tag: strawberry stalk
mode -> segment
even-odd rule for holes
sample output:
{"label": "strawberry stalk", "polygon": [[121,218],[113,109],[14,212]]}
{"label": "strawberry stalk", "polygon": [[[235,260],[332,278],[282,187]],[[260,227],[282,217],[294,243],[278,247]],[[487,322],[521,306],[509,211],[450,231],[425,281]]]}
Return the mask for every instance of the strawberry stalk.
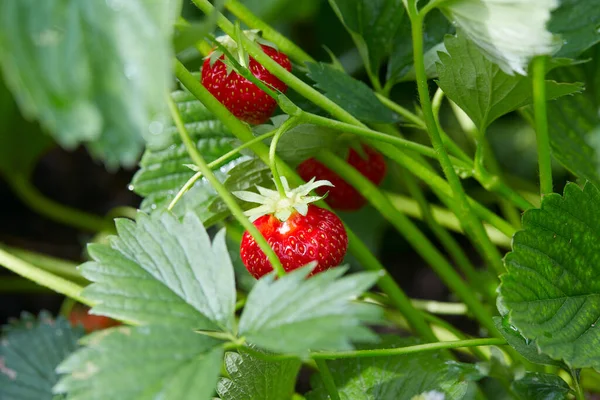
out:
{"label": "strawberry stalk", "polygon": [[230,210],[232,214],[240,223],[253,237],[270,262],[272,267],[276,272],[279,277],[285,275],[285,271],[279,259],[264,237],[256,227],[250,221],[246,216],[234,197],[230,193],[216,177],[204,159],[200,154],[194,144],[184,124],[177,106],[171,97],[167,95],[167,102],[174,122],[177,128],[182,141],[185,145],[189,154],[199,170],[213,187]]}
{"label": "strawberry stalk", "polygon": [[298,124],[299,121],[297,117],[292,117],[287,120],[279,127],[272,140],[270,145],[269,154],[269,163],[272,173],[274,182],[277,189],[279,193],[282,197],[287,197],[285,190],[281,181],[281,177],[278,170],[276,156],[276,149],[279,141],[283,134]]}

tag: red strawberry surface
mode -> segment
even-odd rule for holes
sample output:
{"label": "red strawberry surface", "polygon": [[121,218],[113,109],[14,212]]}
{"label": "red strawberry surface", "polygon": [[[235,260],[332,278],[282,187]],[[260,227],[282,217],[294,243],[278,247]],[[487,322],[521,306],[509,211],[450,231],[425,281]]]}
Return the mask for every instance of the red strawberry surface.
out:
{"label": "red strawberry surface", "polygon": [[[225,56],[221,56],[211,67],[209,57],[205,60],[202,69],[202,83],[208,90],[215,97],[234,115],[241,120],[253,124],[263,124],[271,117],[277,105],[275,100],[254,84],[234,71],[227,74],[227,66],[221,61]],[[249,57],[249,69],[253,75],[266,84],[281,92],[285,93],[288,86],[273,75],[253,58]],[[286,55],[269,46],[261,45],[264,52],[279,64],[291,72],[291,62]]]}
{"label": "red strawberry surface", "polygon": [[69,315],[69,320],[72,326],[78,325],[82,325],[86,332],[88,333],[112,327],[120,325],[120,322],[114,320],[110,318],[104,316],[94,315],[88,313],[89,309],[84,307],[75,307]]}
{"label": "red strawberry surface", "polygon": [[[348,240],[345,229],[340,219],[330,211],[311,204],[305,217],[296,211],[284,223],[272,215],[264,215],[255,220],[254,224],[265,237],[271,247],[279,258],[285,270],[290,271],[314,261],[319,262],[311,274],[314,274],[339,265],[342,261],[347,250]],[[251,235],[246,231],[242,237],[240,252],[242,261],[250,273],[257,279],[272,271],[272,267],[266,256]]]}
{"label": "red strawberry surface", "polygon": [[[328,180],[335,186],[331,188],[327,187],[316,188],[316,192],[320,195],[323,195],[328,192],[328,196],[324,200],[333,208],[342,211],[352,211],[357,210],[366,204],[366,199],[355,189],[334,172],[315,159],[308,159],[298,166],[297,171],[304,180],[308,180],[314,177],[319,180]],[[346,161],[368,179],[376,185],[380,184],[385,176],[387,168],[384,157],[378,152],[367,146],[363,145],[363,150],[368,157],[364,158],[359,153],[350,147]]]}

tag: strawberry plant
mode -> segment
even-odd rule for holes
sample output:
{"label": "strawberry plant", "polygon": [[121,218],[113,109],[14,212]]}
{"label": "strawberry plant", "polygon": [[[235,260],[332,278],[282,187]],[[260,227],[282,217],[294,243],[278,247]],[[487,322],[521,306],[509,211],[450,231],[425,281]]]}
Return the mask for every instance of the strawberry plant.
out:
{"label": "strawberry plant", "polygon": [[[0,5],[0,170],[3,198],[17,198],[40,217],[20,221],[14,202],[3,202],[0,251],[0,317],[13,307],[0,335],[0,400],[59,399],[331,400],[600,399],[600,8],[596,1],[394,0],[306,0],[300,1],[4,0]],[[36,187],[34,176],[70,152],[87,153],[109,178],[124,175],[139,201],[111,200],[102,216],[50,198]],[[47,221],[76,230],[77,262],[45,254],[13,239]],[[60,296],[61,307],[49,302],[14,313],[14,298],[47,300],[49,292]],[[47,243],[61,230],[45,229]],[[102,184],[77,170],[93,187]]]}

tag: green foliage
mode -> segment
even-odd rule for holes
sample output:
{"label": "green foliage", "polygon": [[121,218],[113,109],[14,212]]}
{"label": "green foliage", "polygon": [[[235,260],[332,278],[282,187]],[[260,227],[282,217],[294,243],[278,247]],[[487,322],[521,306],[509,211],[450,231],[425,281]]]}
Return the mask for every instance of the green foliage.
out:
{"label": "green foliage", "polygon": [[[518,75],[514,76],[509,75],[502,71],[499,66],[487,60],[474,44],[468,41],[464,35],[459,35],[455,37],[445,37],[446,52],[439,53],[440,61],[437,66],[439,80],[438,84],[447,96],[463,109],[482,133],[497,118],[519,108],[532,103],[532,82],[530,78]],[[547,100],[581,91],[581,84],[561,83],[551,81],[546,81]]]}
{"label": "green foliage", "polygon": [[4,337],[0,343],[0,398],[8,400],[49,400],[56,399],[52,392],[52,388],[58,381],[59,377],[55,370],[59,363],[67,356],[77,349],[77,340],[83,336],[83,329],[79,327],[71,327],[68,321],[63,318],[53,319],[47,312],[42,312],[37,318],[31,314],[23,313],[20,319],[3,328]]}
{"label": "green foliage", "polygon": [[144,138],[152,144],[163,125],[160,115],[164,107],[164,94],[169,84],[170,58],[169,39],[170,3],[147,0],[115,1],[96,1],[50,0],[42,2],[25,0],[21,1],[3,1],[0,7],[0,61],[8,87],[12,90],[23,113],[29,118],[37,118],[63,147],[73,148],[83,141],[94,156],[103,160],[108,167],[133,166],[144,146]]}
{"label": "green foliage", "polygon": [[598,59],[600,55],[600,46],[596,46],[588,55],[594,58],[590,62],[565,68],[558,68],[551,74],[559,79],[579,80],[585,83],[586,90],[581,94],[565,97],[548,104],[549,132],[553,155],[562,165],[579,177],[593,182],[600,186],[600,116],[597,111],[600,106],[600,65]]}
{"label": "green foliage", "polygon": [[535,341],[523,337],[515,326],[511,326],[507,318],[494,317],[494,322],[498,330],[511,346],[524,357],[532,363],[549,365],[562,366],[562,362],[555,360],[540,352]]}
{"label": "green foliage", "polygon": [[600,13],[597,12],[598,8],[598,3],[594,1],[561,0],[559,7],[553,10],[551,19],[548,24],[548,31],[559,35],[563,45],[555,55],[557,57],[570,57],[574,58],[580,55],[584,51],[600,41]]}
{"label": "green foliage", "polygon": [[103,331],[86,337],[84,341],[85,347],[71,355],[57,368],[60,373],[66,374],[54,388],[57,393],[68,393],[68,398],[74,400],[89,400],[151,398],[160,398],[166,400],[210,400],[214,392],[214,388],[218,378],[223,352],[220,341],[193,332],[182,327],[170,326],[146,326],[137,328],[121,327]]}
{"label": "green foliage", "polygon": [[372,341],[377,337],[362,324],[378,322],[381,315],[379,308],[364,304],[359,304],[349,301],[354,297],[364,292],[374,284],[379,277],[377,273],[360,273],[340,278],[347,268],[341,267],[331,269],[306,279],[312,267],[308,266],[296,270],[276,280],[273,273],[259,280],[248,297],[246,305],[239,322],[239,333],[251,343],[271,351],[302,355],[306,355],[309,350],[345,350],[353,348],[349,342]]}
{"label": "green foliage", "polygon": [[[386,86],[390,86],[395,83],[415,79],[413,65],[413,52],[411,26],[407,19],[400,27],[399,31],[395,38],[394,48],[390,56],[387,72],[387,81]],[[434,10],[426,16],[424,23],[424,54],[427,73],[428,77],[437,77],[436,64],[439,60],[438,51],[444,51],[444,37],[448,34],[454,33],[454,28],[439,10]]]}
{"label": "green foliage", "polygon": [[209,237],[196,215],[188,212],[181,222],[169,212],[148,214],[138,213],[136,222],[124,219],[116,221],[118,237],[111,237],[110,245],[92,244],[87,248],[93,260],[81,266],[82,274],[94,283],[84,290],[84,295],[99,303],[92,309],[95,313],[129,321],[146,324],[155,324],[192,329],[217,329],[227,331],[233,330],[233,314],[235,303],[235,288],[233,270],[225,244],[224,231],[218,234],[211,245]]}
{"label": "green foliage", "polygon": [[307,63],[310,78],[316,82],[316,86],[324,91],[326,96],[339,105],[358,119],[366,122],[383,123],[390,123],[399,121],[397,115],[385,107],[376,97],[372,90],[364,83],[354,79],[343,72],[330,65],[322,63]]}
{"label": "green foliage", "polygon": [[295,359],[279,361],[268,361],[262,360],[245,352],[236,353],[229,352],[225,354],[225,368],[230,378],[221,378],[217,386],[217,392],[222,400],[237,400],[241,399],[254,400],[269,400],[290,399],[294,390],[297,375],[300,369],[301,363],[299,359]]}
{"label": "green foliage", "polygon": [[368,66],[371,72],[376,74],[385,58],[392,52],[394,41],[401,26],[410,25],[401,0],[330,0],[329,3],[352,36],[362,59],[368,62]]}
{"label": "green foliage", "polygon": [[[368,400],[385,399],[410,400],[421,393],[431,391],[437,391],[445,394],[447,400],[455,400],[469,398],[471,381],[480,377],[474,366],[450,361],[442,352],[426,352],[415,354],[369,358],[362,358],[326,361],[337,385],[341,400]],[[411,339],[404,339],[389,335],[383,338],[382,342],[378,344],[376,348],[393,348],[414,345],[415,341]],[[319,376],[315,375],[311,381],[314,390],[308,395],[308,400],[325,400],[329,398]]]}
{"label": "green foliage", "polygon": [[600,229],[600,190],[589,182],[583,190],[572,183],[566,186],[563,196],[553,194],[543,197],[541,209],[528,210],[523,217],[523,229],[513,237],[513,251],[506,256],[505,262],[508,273],[502,276],[500,292],[504,305],[508,308],[510,321],[526,338],[535,339],[540,350],[555,359],[562,359],[571,367],[600,367],[600,356],[597,344],[600,339],[599,311],[600,288],[596,278],[600,264],[600,247],[598,237]]}
{"label": "green foliage", "polygon": [[520,396],[522,399],[533,400],[562,400],[567,399],[570,389],[566,382],[563,379],[556,375],[532,372],[527,372],[523,378],[514,381],[511,385],[513,392]]}

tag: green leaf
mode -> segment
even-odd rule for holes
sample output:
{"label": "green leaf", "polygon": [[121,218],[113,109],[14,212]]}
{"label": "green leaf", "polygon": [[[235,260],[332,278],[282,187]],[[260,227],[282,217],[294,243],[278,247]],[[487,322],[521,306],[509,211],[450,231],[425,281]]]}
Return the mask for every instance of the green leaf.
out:
{"label": "green leaf", "polygon": [[555,360],[540,352],[535,341],[527,339],[520,334],[519,330],[508,322],[508,318],[494,317],[494,322],[498,330],[510,345],[511,346],[524,357],[532,363],[548,365],[563,366],[562,362]]}
{"label": "green leaf", "polygon": [[401,0],[328,0],[331,6],[352,36],[365,63],[371,72],[376,76],[383,61],[391,53],[398,30],[403,25],[410,25]]}
{"label": "green leaf", "polygon": [[[448,36],[445,40],[446,53],[440,53],[440,62],[437,66],[439,80],[438,84],[447,96],[469,115],[481,133],[496,119],[509,112],[526,105],[532,103],[532,79],[522,76],[512,76],[505,73],[496,65],[487,60],[474,44],[468,41],[463,35],[452,37]],[[551,100],[561,96],[578,92],[582,90],[581,84],[559,83],[552,81],[546,81],[547,98]]]}
{"label": "green leaf", "polygon": [[541,208],[527,211],[523,217],[523,229],[513,236],[513,251],[506,256],[505,263],[508,272],[503,275],[500,289],[501,301],[509,311],[509,321],[527,338],[536,341],[540,350],[555,359],[562,359],[573,368],[595,367],[600,369],[600,348],[597,344],[600,340],[600,282],[596,278],[600,271],[600,190],[589,182],[583,190],[573,182],[565,187],[564,196],[553,194],[544,196]]}
{"label": "green leaf", "polygon": [[273,400],[290,399],[294,391],[297,375],[301,366],[301,360],[295,359],[280,361],[265,361],[243,352],[238,353],[228,352],[225,356],[225,368],[230,378],[221,378],[217,386],[217,392],[222,400]]}
{"label": "green leaf", "polygon": [[53,141],[49,136],[42,133],[37,125],[26,121],[22,118],[10,93],[0,78],[0,173],[7,179],[16,174],[21,174],[27,177],[31,174],[39,157],[46,151],[52,147]]}
{"label": "green leaf", "polygon": [[38,318],[28,313],[23,313],[20,320],[4,327],[4,336],[0,344],[0,398],[8,400],[50,400],[54,399],[52,388],[58,380],[58,375],[55,370],[59,363],[63,360],[77,348],[77,340],[85,334],[82,327],[73,327],[63,318],[53,319],[49,313],[41,312]]}
{"label": "green leaf", "polygon": [[526,74],[527,67],[531,58],[541,54],[552,54],[560,48],[561,41],[546,30],[546,25],[550,18],[550,12],[558,6],[558,0],[539,1],[535,0],[524,0],[516,2],[508,2],[501,0],[457,0],[443,3],[440,7],[450,20],[464,31],[469,40],[473,42],[485,56],[489,60],[495,64],[505,73],[511,75],[515,72],[522,75]]}
{"label": "green leaf", "polygon": [[[594,57],[591,62],[566,68],[559,68],[552,72],[552,76],[561,79],[580,80],[585,82],[586,90],[581,94],[562,98],[548,104],[548,114],[550,141],[554,157],[566,168],[579,177],[593,182],[600,186],[600,116],[597,111],[600,104],[600,46],[596,46],[589,56]],[[529,113],[533,115],[530,108]]]}
{"label": "green leaf", "polygon": [[[410,400],[424,392],[435,391],[445,394],[445,400],[453,400],[464,399],[468,392],[472,379],[478,379],[479,375],[474,365],[464,364],[450,361],[440,352],[425,352],[416,354],[366,358],[358,358],[326,361],[338,389],[341,400],[376,400],[381,399]],[[390,348],[404,347],[416,344],[414,340],[389,335],[384,337],[382,343],[378,344],[376,348]],[[307,396],[307,400],[325,400],[329,398],[319,376],[315,375],[311,381],[314,390]],[[361,348],[375,348],[371,346],[361,346]]]}
{"label": "green leaf", "polygon": [[[147,149],[140,163],[140,169],[136,173],[132,181],[132,189],[138,194],[144,197],[140,208],[146,212],[167,207],[180,189],[196,173],[185,165],[193,163],[175,127],[171,122],[163,134],[167,136],[166,147],[162,149]],[[207,162],[211,162],[234,148],[235,139],[219,120],[215,117],[190,93],[186,91],[177,91],[172,93],[172,97],[178,106],[187,129],[198,150]],[[190,210],[199,215],[202,221],[213,215],[207,211],[208,205],[218,196],[206,180],[202,179],[196,182],[189,192],[185,194],[172,210],[176,215],[181,216]],[[229,162],[215,172],[219,178],[224,179],[227,172],[239,162],[235,160]]]}
{"label": "green leaf", "polygon": [[[411,26],[409,21],[405,21],[402,25],[395,39],[394,48],[389,60],[387,71],[387,85],[391,85],[403,81],[415,79],[413,64],[413,52]],[[437,77],[437,72],[435,66],[436,62],[439,61],[438,51],[444,51],[444,46],[443,42],[445,35],[454,33],[454,28],[440,11],[433,9],[426,17],[424,23],[424,38],[423,49],[427,68],[428,77]]]}
{"label": "green leaf", "polygon": [[59,144],[70,149],[81,143],[86,143],[91,153],[104,161],[107,167],[133,166],[144,146],[144,138],[151,144],[157,144],[157,134],[163,127],[161,115],[165,106],[164,93],[168,90],[171,59],[169,44],[170,19],[172,15],[169,2],[148,0],[106,1],[49,0],[42,2],[33,0],[3,1],[0,5],[0,59],[7,85],[13,92],[22,111],[27,117],[39,119],[42,125],[51,132]]}
{"label": "green leaf", "polygon": [[137,328],[123,327],[115,328],[88,336],[84,340],[85,347],[73,354],[59,366],[58,372],[69,375],[62,378],[53,390],[58,393],[68,393],[69,400],[141,399],[188,400],[211,400],[214,392],[214,388],[218,378],[223,355],[222,342],[181,327],[171,326],[146,326]]}
{"label": "green leaf", "polygon": [[336,103],[361,121],[377,123],[393,123],[398,121],[398,116],[384,106],[377,98],[371,89],[364,83],[355,79],[331,66],[323,63],[307,63],[309,77],[316,82],[316,87],[322,89],[327,97]]}
{"label": "green leaf", "polygon": [[563,43],[561,48],[556,55],[558,57],[569,57],[574,58],[580,55],[584,51],[600,41],[600,14],[598,11],[598,3],[593,1],[561,0],[560,6],[553,11],[551,18],[548,24],[548,30],[559,35]]}
{"label": "green leaf", "polygon": [[150,216],[140,212],[137,216],[137,222],[120,218],[116,223],[118,235],[109,239],[110,245],[100,244],[89,245],[88,250],[93,261],[84,264],[81,268],[83,275],[94,283],[83,291],[83,295],[99,303],[92,309],[93,313],[143,324],[158,324],[168,326],[180,326],[196,329],[218,329],[229,332],[233,329],[235,300],[235,288],[233,270],[225,244],[224,230],[218,233],[212,244],[200,220],[192,213],[187,213],[181,222],[169,212],[154,213]]}
{"label": "green leaf", "polygon": [[337,350],[352,349],[350,341],[371,341],[376,338],[372,332],[361,324],[378,321],[381,309],[365,304],[357,304],[350,300],[361,294],[373,285],[379,277],[377,273],[359,273],[340,278],[347,268],[341,267],[333,268],[306,279],[311,267],[303,267],[275,280],[274,274],[270,274],[259,280],[250,293],[239,323],[239,333],[251,343],[268,350],[290,354],[306,355],[309,350]]}
{"label": "green leaf", "polygon": [[563,379],[556,375],[550,374],[531,372],[527,372],[523,378],[514,381],[511,385],[512,390],[523,399],[532,400],[567,400],[570,389],[568,385]]}

